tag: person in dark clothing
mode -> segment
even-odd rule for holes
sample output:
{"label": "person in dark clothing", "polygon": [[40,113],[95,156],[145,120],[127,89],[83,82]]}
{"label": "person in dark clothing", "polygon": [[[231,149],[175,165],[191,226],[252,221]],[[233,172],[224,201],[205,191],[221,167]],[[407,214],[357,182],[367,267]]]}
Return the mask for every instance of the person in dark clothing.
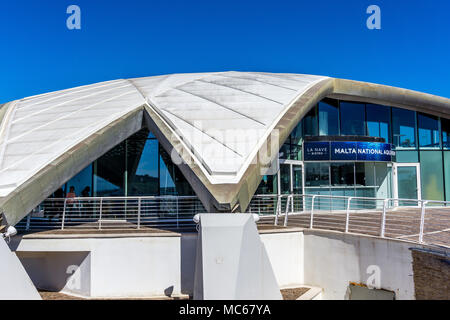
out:
{"label": "person in dark clothing", "polygon": [[51,216],[51,218],[57,218],[62,214],[64,205],[64,196],[65,198],[64,192],[62,188],[58,188],[54,193],[52,197],[56,199],[52,201]]}
{"label": "person in dark clothing", "polygon": [[87,186],[82,190],[81,195],[83,197],[90,197],[90,188],[91,187]]}

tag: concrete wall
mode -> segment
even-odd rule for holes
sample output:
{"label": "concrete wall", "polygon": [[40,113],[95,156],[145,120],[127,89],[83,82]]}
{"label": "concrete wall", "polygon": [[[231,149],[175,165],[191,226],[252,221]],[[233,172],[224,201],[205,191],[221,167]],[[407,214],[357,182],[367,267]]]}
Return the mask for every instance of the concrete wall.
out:
{"label": "concrete wall", "polygon": [[[174,236],[164,236],[85,239],[23,239],[16,247],[17,253],[33,281],[42,288],[55,289],[62,288],[63,291],[96,297],[115,297],[126,296],[131,297],[172,295],[193,293],[197,234],[192,233]],[[371,266],[379,267],[381,288],[395,292],[396,299],[415,299],[415,293],[411,248],[422,248],[422,246],[404,241],[390,240],[367,236],[345,234],[338,232],[300,229],[289,232],[262,232],[261,237],[273,269],[279,287],[290,287],[303,284],[323,288],[323,299],[347,299],[350,282],[366,284],[373,271],[367,268]],[[76,292],[67,285],[72,279],[67,272],[67,266],[81,262],[80,273],[89,280],[83,280],[81,288]]]}
{"label": "concrete wall", "polygon": [[[93,297],[146,297],[171,295],[180,295],[181,285],[180,236],[159,236],[157,237],[140,237],[85,239],[24,239],[17,245],[16,252],[34,283],[41,288],[55,290],[59,289],[63,291]],[[75,277],[79,275],[81,288],[74,287]],[[77,265],[81,266],[75,270],[67,269],[72,265]]]}
{"label": "concrete wall", "polygon": [[[396,299],[402,300],[414,299],[415,297],[412,263],[411,247],[420,247],[414,244],[402,241],[382,239],[374,237],[344,234],[337,232],[311,230],[304,230],[304,278],[305,284],[324,288],[323,299],[348,299],[348,287],[351,282],[366,284],[370,276],[374,274],[375,268],[379,267],[381,288],[387,290],[395,292]],[[370,270],[368,266],[375,266]]]}
{"label": "concrete wall", "polygon": [[293,287],[304,283],[304,272],[303,268],[304,264],[304,252],[303,248],[304,242],[304,237],[302,232],[295,232],[271,233],[261,233],[261,239],[264,244],[278,284],[281,288],[286,287]]}
{"label": "concrete wall", "polygon": [[[280,287],[289,287],[299,285],[303,283],[303,233],[299,231],[294,232],[272,233],[262,233],[260,236],[265,247],[275,275],[277,282]],[[197,233],[191,233],[187,234],[183,234],[181,240],[181,293],[186,294],[193,295],[197,238]]]}
{"label": "concrete wall", "polygon": [[91,265],[89,252],[18,252],[18,256],[22,264],[37,288],[57,292],[80,295],[89,297],[91,293]]}
{"label": "concrete wall", "polygon": [[0,300],[14,300],[18,299],[23,300],[40,300],[41,298],[25,269],[21,264],[15,253],[11,251],[4,239],[0,236],[0,272],[1,276],[0,295]]}

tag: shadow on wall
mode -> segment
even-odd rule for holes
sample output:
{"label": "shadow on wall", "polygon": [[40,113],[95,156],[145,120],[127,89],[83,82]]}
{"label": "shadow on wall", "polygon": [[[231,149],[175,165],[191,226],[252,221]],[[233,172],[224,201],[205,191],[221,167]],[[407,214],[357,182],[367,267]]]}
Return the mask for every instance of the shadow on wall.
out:
{"label": "shadow on wall", "polygon": [[36,288],[53,292],[60,292],[85,296],[90,296],[90,272],[91,267],[90,262],[90,252],[17,252],[17,255]]}
{"label": "shadow on wall", "polygon": [[197,238],[197,233],[183,233],[181,237],[181,294],[188,294],[191,298],[193,295],[194,287],[195,265],[196,256]]}

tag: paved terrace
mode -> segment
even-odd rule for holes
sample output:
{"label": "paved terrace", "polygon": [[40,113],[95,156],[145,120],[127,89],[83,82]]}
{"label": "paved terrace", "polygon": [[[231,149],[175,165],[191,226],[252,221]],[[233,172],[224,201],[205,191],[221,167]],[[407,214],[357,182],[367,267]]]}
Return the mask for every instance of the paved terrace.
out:
{"label": "paved terrace", "polygon": [[[42,237],[81,237],[85,236],[96,237],[134,236],[139,235],[143,236],[174,235],[186,232],[197,232],[192,222],[181,224],[177,227],[155,227],[141,226],[139,229],[135,223],[122,221],[103,221],[100,230],[98,222],[86,223],[62,229],[54,229],[42,231],[21,231],[20,234],[27,238]],[[419,242],[421,208],[400,208],[386,211],[385,237]],[[425,217],[423,235],[423,243],[431,245],[450,247],[450,208],[427,208]],[[381,230],[382,212],[377,210],[367,211],[350,212],[349,217],[348,232],[376,236],[380,236]],[[278,216],[278,226],[274,226],[275,216],[262,216],[257,226],[260,232],[281,232],[301,228],[310,228],[311,220],[311,213],[307,211],[300,213],[289,214],[286,228],[284,227],[285,215]],[[317,229],[338,231],[345,232],[346,226],[346,212],[332,213],[315,210],[313,217],[313,228]]]}
{"label": "paved terrace", "polygon": [[[421,210],[420,208],[404,208],[400,207],[386,212],[385,237],[414,241],[419,241]],[[425,217],[423,235],[423,241],[425,244],[450,247],[450,208],[427,208]],[[380,236],[381,231],[382,211],[360,211],[356,213],[350,212],[349,219],[348,232],[371,235],[376,236]],[[339,231],[345,232],[346,224],[346,213],[322,213],[318,210],[314,212],[313,223],[313,229],[319,229]],[[311,218],[311,213],[307,211],[303,213],[288,215],[288,228],[296,227],[305,228],[310,228]],[[274,217],[262,217],[259,223],[260,228],[262,226],[268,227],[274,224]],[[285,215],[279,216],[278,225],[284,225]]]}

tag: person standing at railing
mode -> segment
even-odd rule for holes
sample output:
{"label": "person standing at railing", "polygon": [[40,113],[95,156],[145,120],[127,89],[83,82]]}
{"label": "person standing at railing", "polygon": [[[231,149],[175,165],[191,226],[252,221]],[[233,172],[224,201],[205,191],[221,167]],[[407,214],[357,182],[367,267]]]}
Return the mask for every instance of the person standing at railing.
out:
{"label": "person standing at railing", "polygon": [[62,188],[59,188],[54,192],[53,197],[56,200],[50,200],[47,205],[44,206],[44,211],[49,211],[51,220],[52,219],[54,218],[58,218],[62,215],[64,206],[64,192]]}
{"label": "person standing at railing", "polygon": [[66,196],[66,208],[69,213],[75,209],[77,205],[75,198],[76,198],[75,188],[74,186],[70,186],[69,191]]}

